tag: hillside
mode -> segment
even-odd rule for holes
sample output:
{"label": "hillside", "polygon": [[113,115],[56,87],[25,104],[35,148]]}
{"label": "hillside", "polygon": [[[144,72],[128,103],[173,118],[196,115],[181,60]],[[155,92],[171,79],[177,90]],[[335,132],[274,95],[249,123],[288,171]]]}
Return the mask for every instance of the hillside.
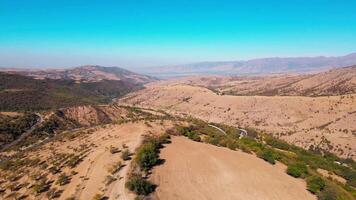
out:
{"label": "hillside", "polygon": [[347,55],[336,57],[326,57],[322,56],[316,57],[287,57],[285,58],[281,57],[265,58],[242,61],[201,62],[183,65],[167,66],[146,68],[138,69],[138,72],[152,75],[158,77],[175,77],[197,75],[252,75],[269,74],[292,73],[303,73],[320,71],[337,67],[356,65],[356,53]]}
{"label": "hillside", "polygon": [[[273,166],[254,156],[240,151],[234,151],[217,147],[207,144],[197,143],[181,137],[176,137],[172,139],[172,143],[162,150],[161,156],[166,161],[164,165],[158,166],[153,172],[152,180],[159,185],[155,194],[157,199],[182,200],[218,199],[231,200],[237,199],[252,200],[260,199],[269,200],[294,200],[299,199],[312,200],[317,199],[305,189],[305,183],[301,180],[295,179],[289,176],[285,172],[285,167],[281,165]],[[286,185],[293,185],[293,187],[286,187]]]}
{"label": "hillside", "polygon": [[252,96],[256,95],[261,96],[330,96],[350,94],[356,93],[356,66],[350,66],[326,71],[314,74],[298,75],[258,76],[217,76],[195,77],[182,78],[174,81],[174,82],[179,83],[205,87],[221,94],[225,94],[243,96]]}
{"label": "hillside", "polygon": [[59,79],[61,80],[49,79],[42,79],[40,80],[25,76],[14,74],[9,74],[0,72],[0,110],[3,111],[26,110],[38,110],[51,109],[79,105],[105,103],[109,102],[112,99],[123,95],[134,90],[140,89],[142,86],[127,81],[119,80],[104,80],[96,82],[82,82],[78,83],[73,80]]}
{"label": "hillside", "polygon": [[35,70],[23,69],[1,69],[4,71],[22,75],[35,77],[37,79],[46,79],[44,78],[53,79],[65,79],[74,80],[80,82],[96,82],[104,80],[115,80],[115,81],[119,80],[136,84],[143,84],[157,80],[155,78],[135,73],[125,69],[117,67],[106,67],[95,65],[88,65],[84,66],[66,69],[59,69]]}
{"label": "hillside", "polygon": [[174,114],[178,114],[184,116],[191,116],[212,122],[223,123],[235,126],[249,127],[265,131],[284,140],[307,149],[315,149],[332,152],[342,157],[348,157],[356,159],[356,112],[355,108],[356,100],[356,96],[352,95],[321,97],[279,96],[241,96],[219,95],[206,88],[182,84],[164,82],[160,84],[152,84],[143,90],[132,93],[123,98],[118,101],[120,103],[163,110]]}
{"label": "hillside", "polygon": [[[206,122],[190,118],[177,118],[160,111],[111,104],[98,106],[81,106],[40,113],[43,120],[32,133],[15,146],[0,153],[0,199],[43,199],[47,198],[70,199],[117,199],[122,200],[147,199],[209,199],[213,197],[217,199],[236,199],[240,197],[248,199],[315,199],[332,194],[346,200],[354,199],[355,172],[354,161],[341,159],[329,154],[324,157],[315,151],[306,151],[257,132],[253,134],[249,129],[249,136],[241,138],[236,134],[236,128],[216,123],[224,132],[217,131]],[[296,161],[307,169],[299,174],[291,174],[288,169],[295,166]],[[313,187],[315,177],[324,184],[323,188]],[[325,178],[329,174],[344,182]],[[327,174],[318,173],[318,169],[323,169]],[[187,140],[184,136],[195,141]],[[138,175],[142,179],[135,179]]]}

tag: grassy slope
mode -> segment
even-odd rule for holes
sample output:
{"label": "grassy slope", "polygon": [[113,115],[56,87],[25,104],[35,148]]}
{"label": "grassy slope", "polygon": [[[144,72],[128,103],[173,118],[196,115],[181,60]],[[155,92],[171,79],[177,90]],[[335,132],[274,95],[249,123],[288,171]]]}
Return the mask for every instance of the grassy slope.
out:
{"label": "grassy slope", "polygon": [[28,77],[19,75],[0,73],[0,110],[5,111],[14,111],[37,110],[53,109],[63,107],[88,104],[107,103],[113,98],[121,96],[140,87],[137,85],[123,81],[105,80],[100,82],[86,83],[76,83],[71,80],[54,80],[48,79],[42,80],[38,80]]}

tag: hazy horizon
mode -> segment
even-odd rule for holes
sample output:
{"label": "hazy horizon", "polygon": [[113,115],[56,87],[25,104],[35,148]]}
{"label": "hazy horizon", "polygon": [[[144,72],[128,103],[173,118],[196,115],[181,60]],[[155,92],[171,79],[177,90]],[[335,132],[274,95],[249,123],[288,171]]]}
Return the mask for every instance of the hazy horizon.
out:
{"label": "hazy horizon", "polygon": [[225,0],[221,1],[190,1],[168,2],[160,0],[152,1],[112,1],[103,3],[99,1],[69,1],[51,2],[42,0],[36,1],[10,1],[6,0],[0,2],[0,22],[2,29],[0,33],[0,66],[17,68],[32,67],[40,68],[47,67],[67,67],[87,65],[117,66],[127,68],[136,68],[154,66],[174,65],[208,61],[232,61],[271,57],[288,57],[341,56],[356,52],[356,27],[354,23],[356,19],[356,2],[349,0],[334,2],[326,2],[322,0],[310,1],[300,1],[293,3],[279,0],[271,2],[257,1],[249,2]]}
{"label": "hazy horizon", "polygon": [[118,67],[128,69],[138,70],[142,69],[143,70],[147,68],[148,69],[154,67],[174,66],[194,64],[198,63],[213,62],[234,62],[245,61],[262,59],[275,58],[306,58],[327,57],[340,57],[349,55],[354,54],[356,54],[356,52],[352,52],[344,55],[330,55],[324,56],[326,55],[305,56],[288,56],[284,57],[276,56],[268,57],[254,58],[242,60],[210,60],[191,62],[174,63],[170,64],[163,65],[141,66],[131,66],[113,65],[109,65],[93,63],[80,64],[69,66],[17,66],[1,66],[0,64],[0,68],[4,68],[5,69],[7,68],[12,69],[10,68],[19,69],[65,69],[78,67],[87,66],[93,66],[114,67]]}

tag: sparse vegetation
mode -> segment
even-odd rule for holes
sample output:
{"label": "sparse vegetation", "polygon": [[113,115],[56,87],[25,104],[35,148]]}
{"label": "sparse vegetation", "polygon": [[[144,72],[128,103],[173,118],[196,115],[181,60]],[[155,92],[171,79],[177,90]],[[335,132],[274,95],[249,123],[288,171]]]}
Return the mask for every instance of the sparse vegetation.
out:
{"label": "sparse vegetation", "polygon": [[306,179],[307,183],[307,189],[314,194],[316,194],[324,189],[325,185],[325,181],[320,177],[316,176],[311,176]]}
{"label": "sparse vegetation", "polygon": [[50,188],[50,185],[48,184],[46,179],[42,179],[36,183],[33,187],[33,192],[34,190],[35,194],[39,194],[46,191]]}
{"label": "sparse vegetation", "polygon": [[299,164],[292,164],[288,166],[287,170],[287,174],[288,174],[296,178],[298,178],[306,175],[307,173],[307,166],[303,164],[297,163]]}
{"label": "sparse vegetation", "polygon": [[258,157],[259,157],[268,162],[271,164],[275,164],[276,163],[275,159],[276,161],[276,155],[272,149],[264,149],[258,153]]}
{"label": "sparse vegetation", "polygon": [[131,158],[131,154],[129,150],[127,149],[126,149],[122,151],[121,157],[124,161],[132,159]]}
{"label": "sparse vegetation", "polygon": [[155,188],[155,187],[153,184],[146,180],[140,175],[136,174],[131,174],[133,175],[130,175],[128,180],[126,183],[126,187],[131,191],[138,195],[147,195],[153,192]]}
{"label": "sparse vegetation", "polygon": [[121,161],[117,161],[119,162],[116,162],[113,164],[109,166],[108,171],[110,174],[114,174],[118,172],[119,170],[120,172],[120,169],[124,166],[122,162]]}
{"label": "sparse vegetation", "polygon": [[119,148],[112,146],[111,145],[109,150],[111,154],[119,153],[120,152]]}
{"label": "sparse vegetation", "polygon": [[138,195],[143,195],[145,196],[149,194],[154,191],[156,186],[148,181],[143,177],[143,174],[147,174],[151,168],[159,163],[159,149],[162,148],[164,143],[169,143],[170,136],[166,134],[158,137],[152,136],[147,136],[144,140],[143,144],[138,149],[136,155],[134,159],[134,165],[133,163],[134,168],[132,169],[133,173],[130,174],[127,182],[126,183],[126,187],[131,191]]}
{"label": "sparse vegetation", "polygon": [[[288,166],[286,173],[294,177],[306,179],[308,186],[308,190],[318,195],[318,199],[328,199],[331,195],[332,191],[337,191],[337,194],[332,194],[337,197],[332,199],[348,199],[353,200],[356,196],[356,192],[354,188],[356,174],[354,161],[350,159],[342,159],[330,153],[306,150],[287,143],[271,136],[252,129],[248,129],[248,137],[239,138],[233,130],[235,128],[222,125],[218,126],[226,131],[226,135],[207,129],[207,124],[203,121],[195,119],[189,119],[190,125],[186,127],[180,126],[176,126],[176,131],[182,135],[187,135],[187,132],[191,132],[193,131],[201,136],[204,142],[219,146],[227,147],[233,150],[237,148],[247,153],[254,152],[259,157],[272,164],[273,164],[277,161],[281,162]],[[324,169],[334,173],[346,179],[347,181],[346,185],[341,184],[332,180],[326,179],[316,171],[319,168]],[[249,133],[253,130],[253,134]]]}
{"label": "sparse vegetation", "polygon": [[61,174],[60,174],[56,183],[61,186],[68,184],[70,181],[70,177],[63,173]]}

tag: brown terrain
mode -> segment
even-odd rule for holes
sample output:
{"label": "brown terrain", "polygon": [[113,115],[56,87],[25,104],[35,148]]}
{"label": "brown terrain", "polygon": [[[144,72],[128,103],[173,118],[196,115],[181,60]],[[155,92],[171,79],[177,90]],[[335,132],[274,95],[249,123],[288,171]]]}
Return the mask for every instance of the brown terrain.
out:
{"label": "brown terrain", "polygon": [[240,77],[236,76],[219,76],[195,77],[183,78],[173,81],[179,83],[205,87],[209,88],[219,93],[221,93],[242,96],[254,96],[252,95],[266,96],[330,96],[350,94],[356,93],[356,66],[351,66],[349,67],[339,68],[320,73],[314,74],[290,75],[251,76]]}
{"label": "brown terrain", "polygon": [[[138,196],[125,187],[137,165],[138,150],[147,140],[147,135],[158,136],[169,132],[173,135],[185,134],[178,129],[195,122],[187,118],[178,118],[174,116],[202,118],[206,126],[226,136],[229,129],[220,128],[206,122],[215,122],[235,126],[230,128],[237,131],[236,127],[262,130],[295,145],[308,149],[331,151],[341,157],[356,159],[356,116],[355,67],[348,67],[312,75],[292,75],[261,77],[197,77],[148,83],[146,88],[127,95],[108,104],[98,104],[66,107],[59,109],[44,110],[33,113],[37,118],[21,135],[13,138],[0,153],[0,199],[84,199],[107,199],[134,200]],[[205,143],[207,140],[195,142],[181,136],[172,136],[171,143],[164,143],[164,148],[156,152],[163,161],[152,169],[143,173],[143,178],[157,185],[156,190],[143,199],[171,200],[218,199],[279,199],[283,200],[306,199],[316,199],[317,196],[308,191],[306,181],[303,177],[295,178],[285,172],[290,164],[280,160],[274,165],[255,152],[247,152],[240,148],[230,149]],[[343,189],[349,199],[353,198],[344,187],[353,184],[354,168],[343,161],[336,163],[332,160],[327,163],[346,170],[341,172],[324,166],[313,168],[312,174],[329,178],[335,188]],[[17,112],[0,112],[0,119],[18,119],[28,114]],[[290,151],[276,148],[273,151],[281,151],[292,160],[296,154]],[[261,135],[257,137],[249,136],[249,141],[265,143]],[[203,129],[198,134],[199,138],[208,138]],[[130,152],[132,159],[124,159],[124,152]],[[98,76],[93,79],[77,78],[81,81],[96,81]],[[236,141],[247,139],[236,137]],[[112,77],[105,74],[105,79]],[[6,127],[0,131],[6,132]]]}
{"label": "brown terrain", "polygon": [[293,178],[285,173],[285,166],[281,164],[271,165],[252,155],[238,151],[233,151],[228,149],[191,141],[191,140],[180,137],[174,137],[171,144],[162,150],[161,157],[166,160],[164,165],[158,166],[153,170],[153,175],[152,180],[159,185],[154,196],[158,199],[181,200],[219,199],[230,200],[254,200],[258,199],[271,200],[294,200],[299,199],[312,200],[317,198],[305,190],[306,185],[303,180]]}
{"label": "brown terrain", "polygon": [[[299,76],[293,79],[289,77],[279,78],[265,78],[274,83],[262,85],[260,89],[256,86],[265,79],[248,82],[246,88],[237,83],[230,87],[229,91],[241,89],[246,96],[238,96],[224,95],[207,88],[211,85],[220,85],[231,84],[214,78],[197,78],[205,84],[201,84],[195,77],[191,80],[185,79],[172,80],[149,84],[146,89],[132,93],[117,102],[119,103],[164,110],[171,113],[189,115],[208,121],[244,127],[249,127],[265,131],[293,144],[306,148],[321,149],[332,152],[342,157],[356,158],[356,95],[347,93],[355,93],[355,75],[356,67],[347,67],[313,75]],[[271,96],[256,95],[273,89],[277,85],[288,80],[292,80],[292,85],[282,87],[281,91],[292,91],[289,96],[279,96],[282,94]],[[313,91],[308,95],[317,97],[298,96],[306,93],[304,91]],[[332,96],[323,96],[333,90],[337,92]],[[342,91],[348,95],[335,95]],[[299,88],[294,90],[288,90],[291,88]],[[212,79],[213,84],[209,83]]]}
{"label": "brown terrain", "polygon": [[[55,112],[43,113],[44,120],[55,118],[56,123],[62,124],[66,121],[68,125],[65,131],[60,132],[54,137],[39,141],[21,149],[5,151],[0,153],[1,159],[11,156],[14,159],[22,160],[17,167],[13,166],[10,171],[4,169],[8,165],[2,165],[0,171],[0,182],[1,190],[0,195],[1,199],[42,199],[51,198],[48,193],[34,193],[35,188],[45,188],[49,185],[52,186],[50,190],[51,194],[59,194],[59,199],[93,199],[95,195],[99,194],[107,197],[110,199],[134,199],[135,195],[125,188],[126,177],[131,161],[124,161],[121,156],[123,151],[128,150],[133,153],[137,147],[141,144],[143,136],[153,134],[159,135],[172,126],[172,122],[162,120],[149,122],[142,119],[144,110],[139,115],[128,108],[121,108],[114,106],[85,106],[81,107],[74,107]],[[69,179],[63,185],[58,181],[63,174]],[[73,129],[74,125],[80,127]],[[124,123],[122,119],[128,120]],[[115,148],[115,152],[111,151]]]}

